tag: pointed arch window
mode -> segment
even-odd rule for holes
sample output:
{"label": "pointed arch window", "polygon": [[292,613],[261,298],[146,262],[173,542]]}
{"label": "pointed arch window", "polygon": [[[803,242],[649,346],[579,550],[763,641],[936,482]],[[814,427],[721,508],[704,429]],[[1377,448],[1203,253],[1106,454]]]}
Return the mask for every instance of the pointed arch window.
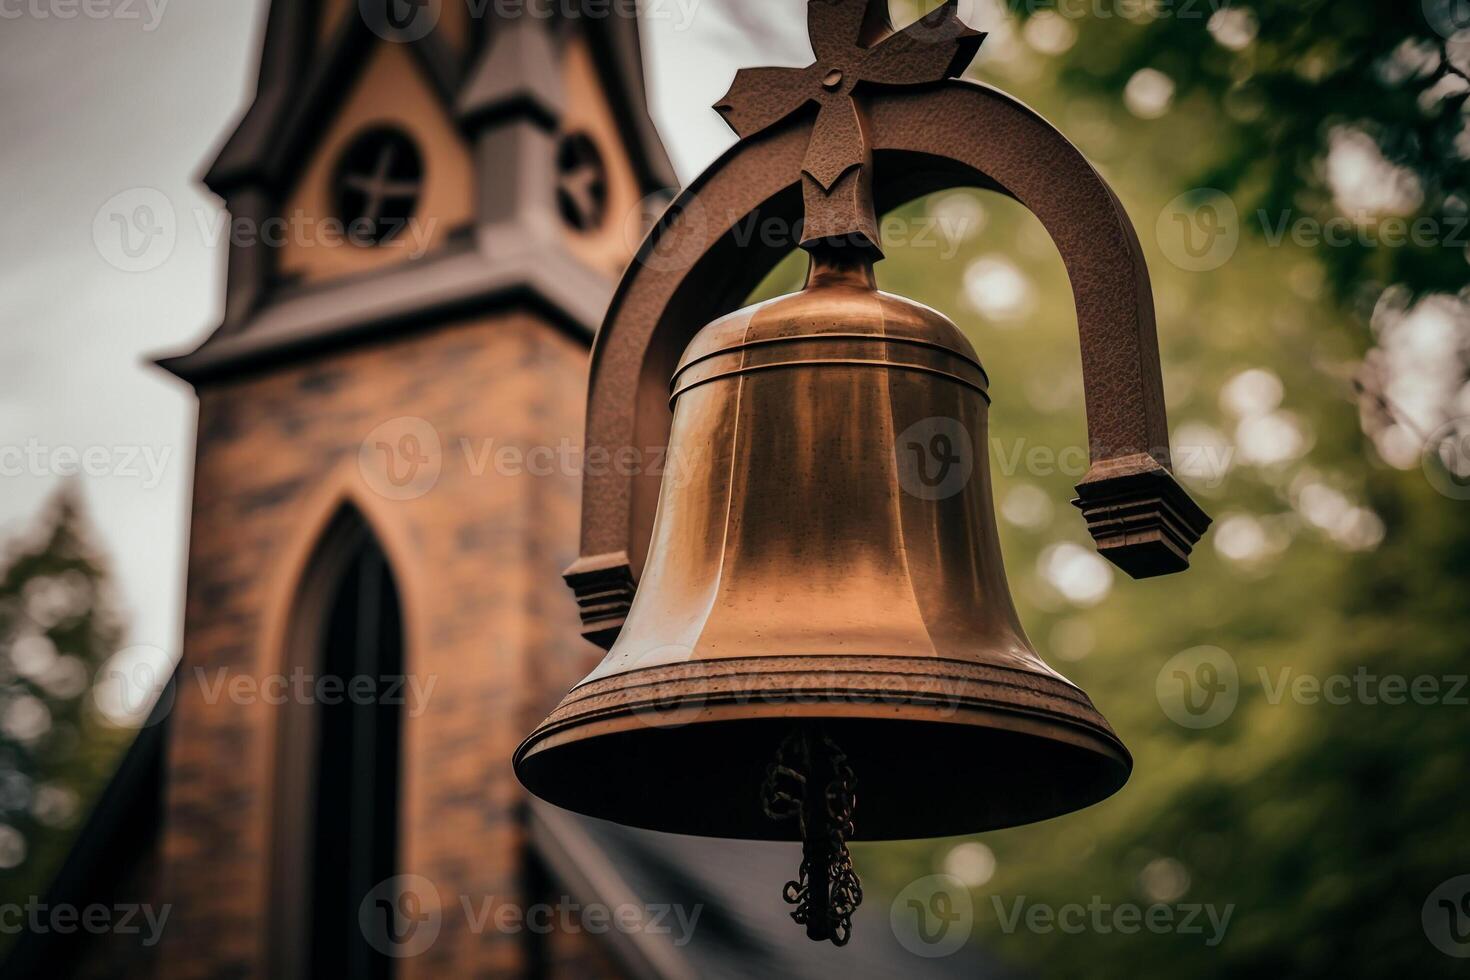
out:
{"label": "pointed arch window", "polygon": [[397,873],[404,660],[404,637],[398,589],[383,550],[357,511],[346,507],[331,523],[301,579],[285,661],[288,671],[301,670],[308,684],[290,682],[292,691],[305,690],[307,697],[290,696],[279,728],[274,896],[278,918],[274,928],[276,975],[291,977],[346,976],[384,980],[392,975],[390,923],[363,905],[376,886]]}
{"label": "pointed arch window", "polygon": [[399,697],[388,697],[391,678],[403,676],[402,628],[397,593],[383,552],[360,520],[347,545],[348,555],[328,602],[321,641],[317,720],[317,776],[313,856],[313,976],[330,976],[346,967],[346,976],[388,977],[391,963],[361,926],[360,906],[375,886],[395,873],[400,729]]}

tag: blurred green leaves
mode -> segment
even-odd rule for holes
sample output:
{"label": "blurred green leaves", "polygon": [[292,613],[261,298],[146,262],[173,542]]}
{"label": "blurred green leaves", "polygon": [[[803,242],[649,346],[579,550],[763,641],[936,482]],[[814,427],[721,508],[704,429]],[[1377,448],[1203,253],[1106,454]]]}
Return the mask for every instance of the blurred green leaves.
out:
{"label": "blurred green leaves", "polygon": [[8,553],[0,563],[0,903],[25,903],[30,897],[44,895],[98,792],[105,784],[132,733],[109,723],[99,715],[90,698],[96,673],[116,649],[122,632],[102,560],[90,544],[75,486],[63,485],[29,533],[7,544]]}
{"label": "blurred green leaves", "polygon": [[[1462,79],[1441,67],[1470,46],[1470,36],[1437,33],[1421,3],[1358,5],[1301,0],[1256,6],[1152,4],[1153,16],[1125,17],[1121,3],[974,4],[969,22],[991,33],[977,62],[978,75],[1020,96],[1066,132],[1115,187],[1139,231],[1153,279],[1176,463],[1192,492],[1217,519],[1185,575],[1136,583],[1076,556],[1089,542],[1069,499],[1077,476],[1014,450],[1085,446],[1075,320],[1064,268],[1037,221],[995,194],[937,195],[904,210],[913,219],[948,211],[976,215],[953,259],[901,248],[879,267],[880,285],[943,308],[969,333],[992,379],[992,465],[1009,577],[1029,633],[1045,657],[1088,692],[1135,754],[1135,775],[1119,795],[1082,813],[981,838],[994,865],[972,875],[975,940],[1044,976],[1377,976],[1406,969],[1421,977],[1464,973],[1426,934],[1429,896],[1444,881],[1470,871],[1470,842],[1462,830],[1470,756],[1470,707],[1451,693],[1470,670],[1470,503],[1436,490],[1424,473],[1424,436],[1445,416],[1469,415],[1465,249],[1447,238],[1467,203]],[[1023,897],[1027,906],[1201,904],[1234,911],[1218,946],[1186,931],[1034,930],[1001,916]],[[1211,726],[1190,729],[1171,720],[1158,696],[1183,651],[1221,647],[1236,669],[1235,706]],[[1175,198],[1198,188],[1218,192],[1236,212],[1238,240],[1208,268],[1191,268],[1169,235]],[[919,876],[977,866],[955,840],[866,847],[857,857],[876,893],[892,895]],[[1439,681],[1434,699],[1393,704],[1353,687],[1343,703],[1300,696],[1282,677],[1325,683],[1360,676]],[[1428,218],[1442,234],[1428,245],[1389,245],[1374,233],[1390,216]],[[1305,235],[1267,233],[1285,227],[1340,228],[1339,246]],[[1005,793],[1003,784],[952,789],[953,793]]]}

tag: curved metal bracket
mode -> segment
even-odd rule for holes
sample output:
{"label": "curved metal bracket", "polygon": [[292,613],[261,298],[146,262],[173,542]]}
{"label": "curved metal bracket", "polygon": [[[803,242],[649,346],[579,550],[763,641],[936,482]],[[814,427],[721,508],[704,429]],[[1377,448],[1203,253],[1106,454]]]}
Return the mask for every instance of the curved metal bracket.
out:
{"label": "curved metal bracket", "polygon": [[[1075,499],[1102,554],[1135,578],[1180,571],[1210,520],[1173,478],[1149,276],[1134,229],[1111,189],[1071,143],[1030,108],[995,88],[958,79],[917,88],[873,91],[866,98],[875,203],[879,214],[931,191],[966,186],[996,190],[1019,201],[1037,216],[1061,253],[1072,285],[1081,341],[1091,464]],[[802,163],[813,131],[810,114],[798,114],[734,145],[673,201],[623,276],[593,348],[589,387],[580,557],[565,575],[581,606],[586,636],[603,646],[611,645],[629,605],[650,539],[660,482],[662,456],[671,426],[667,384],[682,351],[701,326],[741,305],[750,291],[800,240]]]}

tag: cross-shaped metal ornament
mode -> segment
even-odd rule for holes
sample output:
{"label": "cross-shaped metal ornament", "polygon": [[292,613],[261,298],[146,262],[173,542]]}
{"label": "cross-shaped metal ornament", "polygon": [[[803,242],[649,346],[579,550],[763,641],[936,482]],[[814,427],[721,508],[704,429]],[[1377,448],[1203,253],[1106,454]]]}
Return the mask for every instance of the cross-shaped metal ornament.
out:
{"label": "cross-shaped metal ornament", "polygon": [[348,225],[365,224],[366,234],[358,235],[355,229],[348,234],[360,244],[380,244],[392,238],[401,228],[406,219],[384,215],[389,202],[415,198],[420,192],[421,183],[418,177],[408,179],[391,177],[392,169],[401,146],[396,139],[384,139],[379,146],[376,160],[371,170],[366,172],[346,171],[341,178],[344,186],[362,195],[362,206]]}
{"label": "cross-shaped metal ornament", "polygon": [[817,112],[802,169],[805,216],[801,244],[807,248],[819,241],[846,240],[882,255],[872,195],[872,157],[862,96],[869,86],[921,86],[958,75],[974,57],[986,34],[968,28],[958,17],[956,0],[950,0],[896,34],[889,20],[886,0],[809,0],[808,30],[816,61],[804,68],[769,67],[740,69],[726,95],[714,107],[742,140],[814,104]]}
{"label": "cross-shaped metal ornament", "polygon": [[596,147],[585,134],[574,134],[564,140],[558,155],[558,175],[557,186],[558,202],[565,220],[577,231],[590,231],[602,223],[606,213],[608,191],[606,168]]}

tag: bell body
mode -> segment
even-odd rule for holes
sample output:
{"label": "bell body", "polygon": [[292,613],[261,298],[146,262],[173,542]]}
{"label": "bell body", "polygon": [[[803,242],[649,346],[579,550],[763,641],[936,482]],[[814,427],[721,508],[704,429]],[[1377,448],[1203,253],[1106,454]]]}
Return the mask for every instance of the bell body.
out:
{"label": "bell body", "polygon": [[516,771],[529,790],[555,804],[638,827],[715,836],[790,840],[797,828],[770,820],[761,808],[761,783],[783,737],[801,725],[829,736],[847,754],[857,775],[856,839],[891,839],[968,833],[1043,819],[1105,798],[1126,782],[1132,759],[1084,693],[1041,661],[1019,625],[1002,566],[989,479],[986,376],[964,335],[939,312],[873,288],[870,266],[820,263],[803,291],[738,311],[705,327],[689,345],[674,376],[672,435],[648,560],[625,626],[602,662],[516,751]]}

